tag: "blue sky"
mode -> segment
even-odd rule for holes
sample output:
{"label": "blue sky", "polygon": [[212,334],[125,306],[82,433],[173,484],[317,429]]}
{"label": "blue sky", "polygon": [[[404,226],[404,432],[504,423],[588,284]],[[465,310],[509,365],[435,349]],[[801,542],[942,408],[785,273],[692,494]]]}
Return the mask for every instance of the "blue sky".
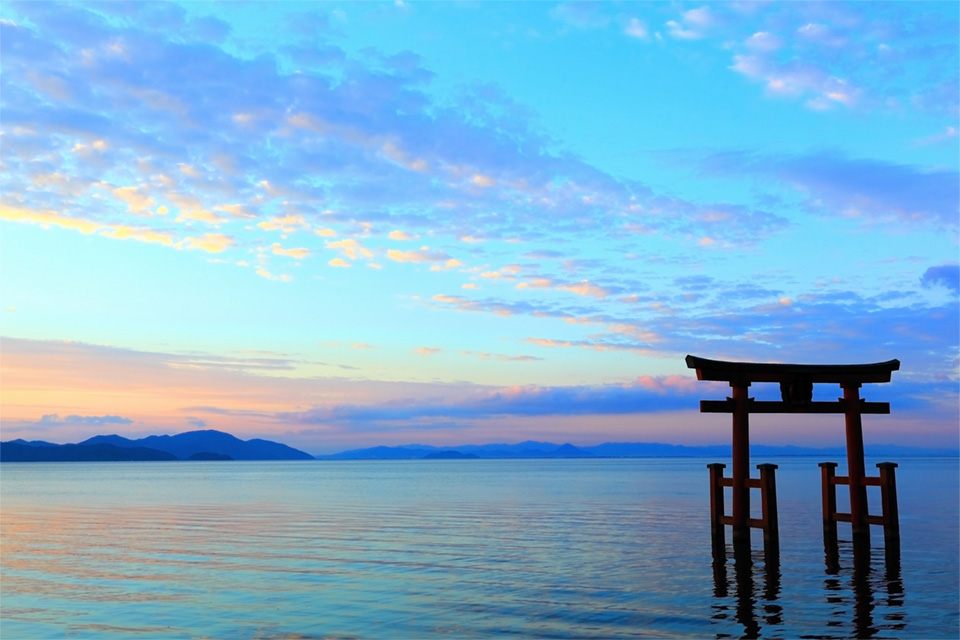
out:
{"label": "blue sky", "polygon": [[[12,3],[2,5],[2,190],[0,272],[3,436],[72,441],[108,431],[132,435],[216,427],[244,437],[272,437],[316,453],[377,444],[550,440],[592,444],[604,441],[726,442],[726,418],[696,414],[697,399],[724,397],[726,388],[694,381],[684,355],[751,361],[854,363],[901,359],[893,384],[864,389],[867,399],[892,402],[893,415],[867,419],[866,441],[958,446],[958,200],[958,12],[956,3],[305,3]],[[762,417],[756,420],[754,442],[833,445],[843,441],[837,418]],[[827,400],[840,389],[817,389]]]}

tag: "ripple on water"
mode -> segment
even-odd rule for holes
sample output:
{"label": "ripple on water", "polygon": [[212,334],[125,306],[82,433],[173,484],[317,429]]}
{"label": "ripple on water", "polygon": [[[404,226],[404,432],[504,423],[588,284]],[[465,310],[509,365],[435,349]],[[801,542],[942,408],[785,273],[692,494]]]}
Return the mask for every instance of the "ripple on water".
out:
{"label": "ripple on water", "polygon": [[933,526],[914,515],[932,507],[907,481],[901,489],[904,547],[899,568],[889,566],[881,542],[859,561],[850,544],[842,544],[833,565],[826,560],[819,529],[819,493],[808,498],[800,488],[818,480],[815,463],[783,461],[777,480],[782,486],[780,563],[768,566],[758,540],[746,559],[729,551],[723,562],[714,562],[710,552],[703,461],[481,461],[477,464],[319,463],[239,463],[228,465],[84,465],[72,468],[68,484],[38,472],[44,465],[2,474],[2,637],[325,638],[487,637],[616,638],[655,636],[688,637],[847,637],[855,635],[938,637],[957,635],[957,531],[950,519]]}

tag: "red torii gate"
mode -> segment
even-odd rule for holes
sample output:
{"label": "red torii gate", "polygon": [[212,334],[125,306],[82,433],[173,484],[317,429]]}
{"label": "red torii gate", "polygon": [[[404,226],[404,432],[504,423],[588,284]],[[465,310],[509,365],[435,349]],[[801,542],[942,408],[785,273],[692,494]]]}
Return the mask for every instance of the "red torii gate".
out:
{"label": "red torii gate", "polygon": [[[835,476],[836,462],[821,463],[824,536],[836,538],[836,521],[850,521],[855,539],[869,538],[869,524],[882,525],[888,542],[899,542],[899,530],[894,469],[898,465],[889,462],[879,463],[880,477],[867,477],[865,472],[861,414],[889,414],[889,403],[867,402],[858,396],[862,383],[889,383],[893,371],[899,370],[900,363],[897,359],[875,364],[841,365],[780,364],[718,361],[686,355],[686,365],[696,371],[698,380],[729,382],[733,392],[726,400],[702,400],[700,406],[701,413],[732,413],[732,478],[723,478],[724,463],[711,464],[711,525],[714,541],[724,541],[724,525],[731,524],[734,542],[750,540],[750,526],[764,529],[764,543],[778,544],[775,477],[773,464],[758,465],[761,479],[751,479],[749,465],[749,413],[790,413],[845,414],[848,476]],[[781,401],[758,401],[748,397],[748,387],[755,382],[780,383]],[[843,397],[834,402],[812,401],[814,383],[838,383],[843,390]],[[867,510],[867,485],[881,486],[883,516],[870,516]],[[836,513],[836,484],[849,484],[850,514]],[[758,520],[750,518],[750,488],[760,488],[763,505],[763,517]],[[723,486],[732,487],[732,516],[724,515]]]}

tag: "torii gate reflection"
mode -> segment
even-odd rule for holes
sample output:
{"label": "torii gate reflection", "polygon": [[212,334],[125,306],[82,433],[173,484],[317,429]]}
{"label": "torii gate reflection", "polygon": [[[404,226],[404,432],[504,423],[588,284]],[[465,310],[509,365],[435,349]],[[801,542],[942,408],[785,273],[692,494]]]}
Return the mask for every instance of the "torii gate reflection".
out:
{"label": "torii gate reflection", "polygon": [[[725,544],[724,525],[732,525],[733,543],[749,543],[751,526],[764,529],[764,546],[776,551],[779,544],[775,475],[776,464],[759,464],[760,479],[751,479],[749,465],[749,413],[788,413],[845,414],[848,476],[836,476],[834,462],[821,463],[823,515],[825,543],[836,545],[837,521],[851,522],[854,541],[869,541],[869,524],[882,525],[888,546],[899,546],[899,522],[897,506],[895,474],[896,462],[879,463],[880,477],[867,477],[865,472],[861,414],[889,414],[889,403],[867,402],[859,397],[859,390],[863,383],[886,383],[900,366],[899,360],[870,364],[842,365],[780,364],[718,361],[687,355],[687,367],[695,369],[699,380],[729,382],[733,395],[725,400],[702,400],[699,409],[704,413],[732,413],[732,478],[723,477],[724,463],[710,464],[711,508],[711,531],[715,549]],[[779,383],[782,401],[757,401],[748,397],[748,388],[755,382]],[[843,397],[834,402],[813,402],[813,385],[819,383],[838,383],[843,391]],[[883,516],[871,516],[868,512],[867,485],[881,486]],[[850,496],[850,514],[836,512],[836,488],[837,484],[848,484]],[[761,488],[762,519],[750,519],[750,488]],[[732,488],[732,515],[725,515],[723,489],[726,485]]]}

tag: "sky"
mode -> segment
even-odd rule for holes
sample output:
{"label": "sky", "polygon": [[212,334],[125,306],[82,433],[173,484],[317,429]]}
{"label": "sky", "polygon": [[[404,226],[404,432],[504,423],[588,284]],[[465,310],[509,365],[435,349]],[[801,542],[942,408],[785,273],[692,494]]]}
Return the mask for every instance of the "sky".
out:
{"label": "sky", "polygon": [[[822,363],[902,362],[891,383],[863,385],[862,398],[891,404],[891,415],[864,417],[864,441],[933,447],[960,447],[960,274],[958,240],[960,189],[960,11],[956,2],[610,2],[398,2],[0,3],[0,429],[4,438],[73,443],[97,434],[143,435],[210,429],[280,441],[316,454],[377,445],[551,441],[587,445],[611,441],[717,444],[730,442],[730,416],[698,413],[699,400],[725,398],[730,386],[697,381],[684,355],[736,361]],[[834,447],[844,442],[841,416],[752,416],[753,443]],[[815,388],[815,400],[834,400],[842,390],[828,384]],[[780,389],[757,383],[750,394],[774,400]]]}

